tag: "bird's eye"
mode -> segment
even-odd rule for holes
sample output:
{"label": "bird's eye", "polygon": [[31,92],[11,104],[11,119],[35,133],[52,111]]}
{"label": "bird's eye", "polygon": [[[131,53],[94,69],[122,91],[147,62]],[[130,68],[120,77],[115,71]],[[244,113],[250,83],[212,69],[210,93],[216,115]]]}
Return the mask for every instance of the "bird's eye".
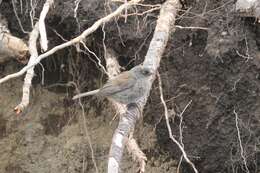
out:
{"label": "bird's eye", "polygon": [[142,71],[143,75],[147,76],[151,75],[151,73],[149,69],[143,69]]}

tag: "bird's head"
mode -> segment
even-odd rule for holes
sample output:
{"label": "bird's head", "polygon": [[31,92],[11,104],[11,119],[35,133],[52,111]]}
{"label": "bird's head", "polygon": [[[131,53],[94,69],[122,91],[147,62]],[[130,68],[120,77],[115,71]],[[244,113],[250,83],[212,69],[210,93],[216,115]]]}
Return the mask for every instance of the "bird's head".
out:
{"label": "bird's head", "polygon": [[133,71],[134,71],[135,74],[139,77],[148,77],[154,74],[154,71],[150,68],[146,67],[142,65],[139,65],[130,70]]}

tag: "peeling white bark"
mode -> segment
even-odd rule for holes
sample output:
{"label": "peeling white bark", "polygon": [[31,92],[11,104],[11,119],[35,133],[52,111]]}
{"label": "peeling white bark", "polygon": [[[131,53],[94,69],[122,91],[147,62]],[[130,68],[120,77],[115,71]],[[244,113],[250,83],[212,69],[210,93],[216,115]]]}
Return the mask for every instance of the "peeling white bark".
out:
{"label": "peeling white bark", "polygon": [[[34,68],[35,67],[31,68],[27,71],[24,81],[23,90],[23,94],[22,99],[19,105],[14,108],[15,112],[18,114],[19,114],[29,105],[30,91],[30,90],[32,79],[34,75]],[[30,34],[29,43],[29,49],[31,56],[29,60],[28,65],[29,65],[35,62],[38,55],[36,43],[39,35],[39,24],[37,23],[36,22],[35,26]]]}
{"label": "peeling white bark", "polygon": [[48,47],[48,42],[46,30],[45,23],[45,19],[50,7],[53,3],[53,0],[46,0],[46,1],[41,12],[39,20],[39,27],[40,37],[40,41],[41,47],[43,51],[47,51]]}
{"label": "peeling white bark", "polygon": [[110,164],[108,165],[108,169],[109,171],[114,173],[118,173],[119,167],[118,162],[112,157],[113,158],[110,157],[108,161]]}
{"label": "peeling white bark", "polygon": [[[124,144],[126,143],[129,152],[132,156],[134,160],[139,162],[140,170],[144,170],[146,158],[143,152],[141,151],[133,137],[131,136],[128,138],[119,133],[115,133],[114,137],[112,138],[112,142],[118,149],[123,150]],[[108,73],[109,79],[111,79],[117,76],[120,72],[120,68],[121,68],[117,60],[117,58],[113,50],[105,48],[105,52],[106,68]],[[116,102],[112,100],[111,100],[114,106],[120,117],[120,121],[122,121],[126,122],[128,120],[123,117],[123,116],[127,110],[125,105]],[[110,157],[108,160],[108,172],[117,172],[120,168],[119,169],[119,164],[114,157]]]}

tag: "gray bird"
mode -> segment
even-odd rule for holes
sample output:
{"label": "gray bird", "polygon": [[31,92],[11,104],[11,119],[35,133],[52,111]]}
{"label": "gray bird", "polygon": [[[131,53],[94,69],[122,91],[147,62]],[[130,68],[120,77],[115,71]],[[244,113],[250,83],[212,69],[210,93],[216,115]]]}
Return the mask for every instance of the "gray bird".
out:
{"label": "gray bird", "polygon": [[105,97],[106,97],[120,103],[125,104],[135,103],[136,102],[147,94],[148,94],[150,87],[151,82],[149,81],[153,78],[151,77],[153,73],[152,70],[141,65],[138,65],[131,69],[131,70],[123,72],[114,78],[107,81],[107,82],[102,88],[88,92],[80,94],[77,95],[73,97],[73,100],[83,97],[87,96],[94,95]]}

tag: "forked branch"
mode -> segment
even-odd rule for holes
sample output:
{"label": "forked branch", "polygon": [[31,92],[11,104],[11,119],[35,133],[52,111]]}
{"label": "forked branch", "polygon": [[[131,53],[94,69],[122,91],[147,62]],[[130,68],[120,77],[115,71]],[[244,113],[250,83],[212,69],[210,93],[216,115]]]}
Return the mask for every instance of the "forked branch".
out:
{"label": "forked branch", "polygon": [[[157,71],[164,51],[170,35],[174,28],[175,19],[177,14],[177,11],[180,5],[179,0],[167,0],[162,6],[153,37],[150,44],[149,48],[144,61],[143,65],[151,69],[151,71]],[[108,173],[119,173],[120,165],[125,144],[125,140],[129,135],[131,131],[134,127],[136,122],[142,115],[142,111],[147,101],[148,95],[147,95],[137,103],[128,105],[126,113],[121,116],[118,127],[114,133],[112,142],[110,150],[108,166]],[[150,91],[153,82],[155,78],[155,72],[148,88]]]}

